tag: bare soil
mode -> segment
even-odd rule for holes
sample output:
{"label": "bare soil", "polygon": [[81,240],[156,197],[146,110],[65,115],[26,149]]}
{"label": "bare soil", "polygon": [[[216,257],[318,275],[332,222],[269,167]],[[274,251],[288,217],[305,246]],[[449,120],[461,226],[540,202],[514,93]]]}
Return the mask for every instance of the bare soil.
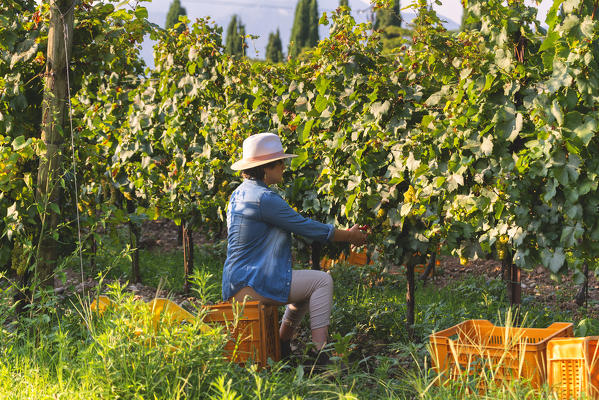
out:
{"label": "bare soil", "polygon": [[[549,308],[567,311],[571,313],[573,319],[579,319],[585,316],[591,316],[595,318],[599,317],[599,281],[593,272],[589,272],[588,298],[586,304],[588,311],[576,304],[575,298],[580,286],[574,283],[572,274],[563,275],[556,279],[552,279],[551,274],[547,269],[540,265],[528,270],[521,270],[522,298],[533,296],[536,303],[545,305]],[[452,257],[441,257],[440,274],[434,278],[434,283],[440,287],[444,287],[451,283],[465,278],[470,275],[475,274],[492,278],[502,279],[501,262],[494,260],[479,260],[469,261],[467,265],[461,265],[458,258]]]}
{"label": "bare soil", "polygon": [[[579,319],[588,316],[599,318],[599,281],[593,272],[589,273],[589,282],[587,308],[578,306],[574,299],[579,288],[574,282],[571,275],[560,276],[559,280],[553,280],[548,270],[540,265],[529,270],[523,270],[521,275],[522,287],[522,299],[534,297],[533,301],[554,309],[561,309],[571,313],[573,319]],[[462,280],[474,274],[491,278],[501,278],[501,262],[494,260],[477,260],[471,261],[466,265],[461,265],[458,258],[452,257],[441,257],[437,272],[428,282],[442,288],[457,281]],[[140,248],[158,248],[164,252],[182,248],[178,240],[178,228],[170,219],[144,222],[140,244]],[[174,293],[141,284],[130,284],[127,289],[134,293],[137,298],[147,301],[157,296],[164,297],[168,296],[184,306],[194,302],[194,298]],[[67,278],[65,284],[57,280],[57,292],[66,294],[70,291],[80,292],[94,288],[98,284],[93,278],[87,278],[82,285],[80,272],[66,271]],[[202,245],[209,241],[205,235],[195,232],[193,238],[195,245]],[[389,271],[393,273],[400,273],[395,266]]]}
{"label": "bare soil", "polygon": [[[146,221],[142,226],[139,244],[140,249],[160,249],[161,252],[169,252],[175,250],[182,250],[182,246],[179,242],[179,227],[172,220],[157,220],[155,221]],[[140,283],[127,285],[127,290],[133,293],[136,300],[148,301],[157,297],[167,297],[186,308],[190,308],[192,302],[197,302],[196,298],[146,285]],[[55,278],[55,291],[59,294],[68,294],[71,292],[81,293],[89,291],[95,288],[99,284],[95,279],[88,277],[82,282],[81,272],[68,269],[65,272],[66,280]],[[207,242],[206,236],[198,232],[194,232],[193,237],[194,244],[199,246]],[[111,280],[105,280],[104,285],[111,283]]]}

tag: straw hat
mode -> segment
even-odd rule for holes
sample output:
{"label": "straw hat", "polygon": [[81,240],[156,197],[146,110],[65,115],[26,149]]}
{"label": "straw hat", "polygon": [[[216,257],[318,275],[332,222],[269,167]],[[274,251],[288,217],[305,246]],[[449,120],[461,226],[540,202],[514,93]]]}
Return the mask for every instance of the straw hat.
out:
{"label": "straw hat", "polygon": [[242,159],[232,164],[231,168],[234,170],[244,170],[269,163],[276,160],[288,158],[297,157],[297,155],[289,154],[284,153],[280,138],[275,134],[266,132],[253,135],[244,140],[243,145],[243,154]]}

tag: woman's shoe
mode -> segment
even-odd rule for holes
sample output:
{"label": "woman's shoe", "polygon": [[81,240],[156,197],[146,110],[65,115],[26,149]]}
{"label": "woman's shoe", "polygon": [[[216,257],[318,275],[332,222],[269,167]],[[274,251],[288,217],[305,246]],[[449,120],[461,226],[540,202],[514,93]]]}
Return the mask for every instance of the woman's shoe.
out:
{"label": "woman's shoe", "polygon": [[280,340],[280,349],[281,361],[286,362],[290,361],[292,354],[290,342],[290,340]]}
{"label": "woman's shoe", "polygon": [[334,363],[330,358],[328,353],[324,351],[319,351],[312,348],[306,355],[303,362],[304,368],[304,373],[309,376],[315,373],[321,375],[327,375],[333,371],[334,367]]}
{"label": "woman's shoe", "polygon": [[321,350],[321,351],[314,350],[314,352],[312,356],[313,358],[313,365],[321,368],[325,368],[325,367],[334,365],[334,364],[330,359],[329,354],[326,352]]}
{"label": "woman's shoe", "polygon": [[340,359],[332,360],[329,351],[319,351],[312,349],[307,354],[304,361],[304,374],[309,375],[316,373],[325,378],[332,378],[348,371],[348,366]]}

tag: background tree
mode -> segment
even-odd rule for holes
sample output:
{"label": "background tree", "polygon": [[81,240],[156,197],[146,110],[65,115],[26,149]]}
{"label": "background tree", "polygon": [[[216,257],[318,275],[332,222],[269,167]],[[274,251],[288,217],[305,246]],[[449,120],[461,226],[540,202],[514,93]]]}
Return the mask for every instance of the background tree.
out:
{"label": "background tree", "polygon": [[228,54],[240,57],[244,55],[244,50],[246,46],[245,41],[245,28],[240,19],[237,15],[234,15],[231,20],[227,29],[227,33],[225,45],[225,49]]}
{"label": "background tree", "polygon": [[309,47],[313,47],[317,45],[319,40],[319,33],[318,29],[319,25],[319,16],[318,5],[317,0],[311,0],[309,8],[309,36],[307,46]]}
{"label": "background tree", "polygon": [[181,6],[180,0],[174,0],[171,4],[167,15],[166,22],[166,26],[165,24],[166,29],[172,28],[179,20],[179,16],[183,16],[187,15],[185,8]]}
{"label": "background tree", "polygon": [[294,20],[290,40],[289,55],[294,58],[298,56],[305,47],[312,47],[317,44],[319,39],[318,34],[318,6],[316,0],[299,0],[296,7]]}
{"label": "background tree", "polygon": [[266,50],[266,59],[274,63],[281,62],[283,61],[282,44],[280,37],[279,29],[277,29],[276,33],[269,33],[269,39]]}
{"label": "background tree", "polygon": [[299,0],[296,7],[290,39],[289,50],[289,55],[292,57],[297,57],[301,50],[309,34],[308,19],[308,14],[309,0]]}
{"label": "background tree", "polygon": [[348,0],[339,0],[339,7],[346,7],[348,8],[348,12],[346,13],[349,13],[349,9],[350,9]]}
{"label": "background tree", "polygon": [[376,14],[374,24],[374,29],[378,29],[383,30],[390,26],[401,27],[402,20],[400,10],[400,0],[392,0],[391,3],[392,4],[391,8],[379,9]]}
{"label": "background tree", "polygon": [[403,37],[411,37],[411,31],[401,27],[402,21],[400,10],[400,0],[391,0],[391,8],[379,9],[376,13],[374,21],[374,28],[381,31],[381,41],[385,52],[393,52],[396,48],[401,47],[404,43]]}
{"label": "background tree", "polygon": [[[69,0],[63,0],[52,4],[50,11],[50,24],[49,28],[46,69],[46,78],[42,108],[41,139],[45,145],[45,151],[42,152],[39,163],[36,194],[39,204],[49,212],[42,214],[41,223],[42,229],[38,261],[35,269],[36,277],[43,285],[53,286],[53,273],[56,267],[58,243],[53,235],[44,235],[44,230],[50,232],[58,226],[60,214],[61,194],[59,182],[64,172],[61,167],[61,154],[65,140],[63,136],[66,131],[66,100],[68,95],[67,76],[62,72],[67,70],[68,60],[71,54],[74,15],[72,11],[73,2]],[[69,43],[63,38],[70,38]]]}

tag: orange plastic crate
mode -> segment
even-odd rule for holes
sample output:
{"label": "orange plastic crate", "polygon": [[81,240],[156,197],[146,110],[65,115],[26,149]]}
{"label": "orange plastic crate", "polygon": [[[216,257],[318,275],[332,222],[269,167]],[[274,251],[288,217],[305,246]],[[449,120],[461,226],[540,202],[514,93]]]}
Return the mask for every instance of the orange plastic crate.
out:
{"label": "orange plastic crate", "polygon": [[110,307],[114,306],[114,304],[107,296],[103,295],[99,295],[96,299],[94,299],[90,305],[90,307],[91,311],[95,311],[99,313],[99,314],[103,314],[106,309]]}
{"label": "orange plastic crate", "polygon": [[[373,264],[373,260],[369,262],[366,250],[363,250],[359,252],[356,252],[352,250],[347,258],[346,262],[351,265],[356,265],[360,266],[362,265]],[[343,260],[342,256],[339,260]]]}
{"label": "orange plastic crate", "polygon": [[[185,322],[192,323],[197,317],[193,314],[192,314],[171,300],[164,298],[155,298],[147,303],[148,306],[152,315],[152,323],[154,328],[158,327],[161,318],[167,318],[171,321],[180,323]],[[200,324],[199,329],[203,332],[207,332],[211,329],[205,324]]]}
{"label": "orange plastic crate", "polygon": [[321,259],[321,269],[326,270],[330,269],[333,263],[337,263],[344,262],[348,264],[357,266],[370,265],[374,264],[374,261],[368,259],[367,251],[364,249],[359,252],[356,252],[350,249],[350,253],[348,257],[343,253],[341,253],[337,260],[331,260],[326,256]]}
{"label": "orange plastic crate", "polygon": [[[280,349],[278,315],[278,307],[265,305],[257,301],[250,301],[243,304],[237,302],[206,306],[208,312],[204,319],[206,323],[224,325],[231,335],[231,339],[225,346],[225,351],[231,360],[244,365],[250,358],[261,367],[265,367],[269,358],[275,361],[280,361]],[[235,308],[237,308],[237,320],[235,316]]]}
{"label": "orange plastic crate", "polygon": [[490,371],[495,381],[512,380],[523,378],[529,379],[534,388],[539,388],[546,380],[546,350],[549,340],[556,337],[573,337],[572,323],[554,323],[547,328],[498,327],[486,320],[469,320],[447,329],[430,335],[430,350],[434,368],[447,379],[454,379],[463,374],[480,374],[483,370]]}
{"label": "orange plastic crate", "polygon": [[578,399],[581,395],[589,399],[599,399],[599,336],[562,339],[554,339],[549,342],[547,348],[547,365],[548,383],[560,400]]}

